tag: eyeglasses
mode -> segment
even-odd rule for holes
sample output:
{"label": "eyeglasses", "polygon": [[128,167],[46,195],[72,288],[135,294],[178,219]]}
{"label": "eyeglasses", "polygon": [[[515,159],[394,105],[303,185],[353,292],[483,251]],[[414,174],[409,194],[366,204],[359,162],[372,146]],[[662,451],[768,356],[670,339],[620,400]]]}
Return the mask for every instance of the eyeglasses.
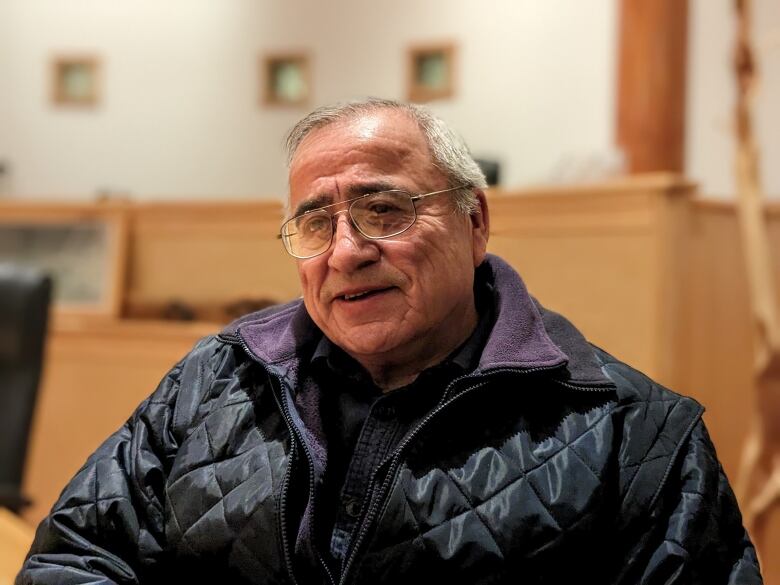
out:
{"label": "eyeglasses", "polygon": [[[335,232],[333,219],[338,213],[347,212],[352,224],[363,237],[374,240],[387,238],[401,234],[410,228],[416,221],[416,202],[427,197],[459,190],[466,186],[459,186],[429,193],[414,195],[402,190],[392,190],[369,193],[352,199],[331,204],[309,211],[288,220],[281,226],[279,237],[283,241],[286,251],[295,258],[303,259],[312,258],[325,252],[330,246]],[[348,203],[348,209],[332,213],[327,209]]]}

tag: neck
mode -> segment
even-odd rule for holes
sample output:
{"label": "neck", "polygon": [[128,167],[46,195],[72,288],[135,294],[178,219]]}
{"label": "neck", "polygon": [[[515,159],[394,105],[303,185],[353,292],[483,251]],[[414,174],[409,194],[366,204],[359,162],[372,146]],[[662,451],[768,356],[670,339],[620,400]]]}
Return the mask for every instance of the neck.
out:
{"label": "neck", "polygon": [[[458,347],[466,341],[476,328],[478,321],[477,311],[472,304],[466,315],[452,315],[450,323],[457,323],[457,329],[448,335],[440,330],[434,331],[406,345],[400,352],[394,350],[393,355],[366,356],[352,355],[367,371],[376,385],[385,393],[412,383],[423,371],[440,363]],[[442,345],[433,341],[448,338],[448,343]]]}

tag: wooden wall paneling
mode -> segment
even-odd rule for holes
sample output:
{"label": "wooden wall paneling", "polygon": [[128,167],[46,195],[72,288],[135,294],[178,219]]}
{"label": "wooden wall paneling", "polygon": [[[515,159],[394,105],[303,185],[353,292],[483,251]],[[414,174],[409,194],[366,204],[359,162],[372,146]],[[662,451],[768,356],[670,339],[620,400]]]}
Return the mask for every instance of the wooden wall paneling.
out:
{"label": "wooden wall paneling", "polygon": [[656,379],[671,388],[679,389],[684,381],[683,364],[680,359],[685,349],[685,293],[690,261],[690,248],[689,233],[691,221],[691,201],[696,189],[693,183],[680,179],[665,187],[662,195],[654,199],[656,219],[655,227],[656,265],[655,270],[659,277],[653,281],[654,290],[652,295],[655,305],[652,312],[656,319],[657,337],[653,347],[657,372]]}
{"label": "wooden wall paneling", "polygon": [[0,508],[0,585],[12,585],[14,579],[20,568],[32,542],[34,534],[33,528],[26,522],[5,508]]}
{"label": "wooden wall paneling", "polygon": [[[734,205],[704,200],[694,200],[692,208],[689,273],[685,289],[686,327],[684,391],[702,400],[710,411],[706,416],[712,420],[712,435],[716,437],[724,466],[731,476],[735,474],[748,415],[754,406],[754,395],[750,392],[753,344],[745,268]],[[780,250],[780,206],[769,209],[771,245]],[[780,257],[774,260],[775,278],[780,276]]]}
{"label": "wooden wall paneling", "polygon": [[[692,204],[689,274],[685,287],[685,341],[682,359],[684,380],[680,390],[700,401],[707,408],[704,417],[725,472],[732,482],[736,479],[743,443],[756,405],[753,391],[753,339],[745,267],[734,204],[696,199]],[[768,584],[780,582],[780,555],[763,556],[762,571]],[[775,513],[770,520],[767,532],[768,550],[780,550],[780,513]],[[770,206],[770,237],[773,249],[780,249],[780,207]],[[780,258],[774,258],[775,278],[780,274]]]}
{"label": "wooden wall paneling", "polygon": [[686,292],[686,340],[684,352],[685,378],[681,390],[701,401],[709,411],[705,414],[724,466],[731,477],[735,477],[742,443],[753,404],[751,387],[752,356],[747,291],[736,219],[733,208],[718,207],[695,202],[690,234],[691,257]]}
{"label": "wooden wall paneling", "polygon": [[619,4],[619,43],[617,97],[617,142],[626,155],[629,170],[633,173],[660,171],[682,172],[684,168],[685,98],[687,49],[688,0],[621,0]]}
{"label": "wooden wall paneling", "polygon": [[160,305],[174,300],[183,300],[189,303],[224,303],[243,298],[270,298],[282,303],[300,295],[295,263],[286,253],[277,237],[282,214],[281,204],[264,202],[187,202],[163,204],[139,204],[133,210],[128,302],[130,308],[148,303]]}

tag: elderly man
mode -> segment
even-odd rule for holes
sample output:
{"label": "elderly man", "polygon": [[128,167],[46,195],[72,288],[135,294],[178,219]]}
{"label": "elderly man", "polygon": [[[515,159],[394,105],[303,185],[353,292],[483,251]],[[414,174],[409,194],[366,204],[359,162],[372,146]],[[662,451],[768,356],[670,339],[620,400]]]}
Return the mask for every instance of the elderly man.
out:
{"label": "elderly man", "polygon": [[316,110],[295,127],[289,137],[290,213],[279,234],[287,251],[296,258],[304,299],[245,317],[215,337],[204,340],[167,375],[157,390],[84,465],[43,523],[17,583],[45,583],[418,583],[434,577],[441,583],[549,583],[752,584],[761,582],[754,550],[742,526],[739,511],[701,419],[701,406],[669,391],[587,343],[570,323],[536,304],[513,269],[486,251],[490,223],[482,174],[459,138],[425,109],[380,99]]}

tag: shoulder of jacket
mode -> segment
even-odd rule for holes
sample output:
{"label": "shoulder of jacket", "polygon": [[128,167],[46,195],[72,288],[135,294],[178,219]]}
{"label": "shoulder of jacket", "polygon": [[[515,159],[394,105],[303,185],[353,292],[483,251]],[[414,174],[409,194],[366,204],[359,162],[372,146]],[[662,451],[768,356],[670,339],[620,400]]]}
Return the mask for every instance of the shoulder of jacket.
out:
{"label": "shoulder of jacket", "polygon": [[237,345],[217,335],[209,335],[197,341],[189,352],[174,366],[173,370],[180,369],[180,379],[185,379],[190,383],[201,383],[221,373],[231,366],[235,365]]}
{"label": "shoulder of jacket", "polygon": [[595,354],[605,375],[616,385],[618,403],[627,408],[634,406],[641,408],[645,408],[652,405],[664,411],[678,410],[678,416],[691,419],[698,419],[704,411],[702,405],[692,398],[673,391],[636,369],[614,357],[600,348],[593,346]]}
{"label": "shoulder of jacket", "polygon": [[604,372],[616,385],[618,401],[615,412],[615,421],[621,436],[621,447],[619,456],[620,482],[625,518],[629,519],[652,508],[667,480],[673,466],[686,452],[692,432],[701,419],[704,409],[696,400],[676,393],[602,350],[595,347],[596,354]]}
{"label": "shoulder of jacket", "polygon": [[[252,362],[240,346],[216,335],[211,335],[198,340],[191,350],[186,354],[169,370],[156,390],[147,400],[145,410],[157,410],[161,408],[173,412],[173,421],[176,427],[188,427],[215,406],[224,402],[220,397],[226,389],[233,390],[246,385],[241,379],[241,373]],[[236,400],[245,399],[242,395],[246,388],[239,388],[243,391],[234,392]]]}

